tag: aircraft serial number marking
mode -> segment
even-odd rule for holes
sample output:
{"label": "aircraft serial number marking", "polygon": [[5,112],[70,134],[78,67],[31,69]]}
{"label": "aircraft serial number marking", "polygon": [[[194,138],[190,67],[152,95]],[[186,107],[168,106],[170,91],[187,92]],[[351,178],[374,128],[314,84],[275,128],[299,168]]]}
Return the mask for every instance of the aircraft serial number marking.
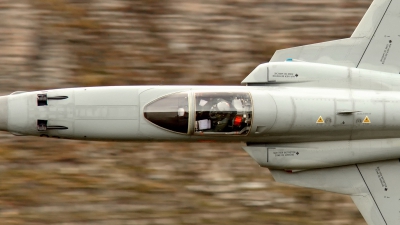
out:
{"label": "aircraft serial number marking", "polygon": [[274,152],[272,153],[276,156],[274,157],[281,157],[294,156],[298,155],[296,151],[284,151],[282,152]]}
{"label": "aircraft serial number marking", "polygon": [[375,170],[378,176],[379,181],[380,180],[382,187],[386,188],[385,189],[386,192],[387,190],[387,185],[384,178],[382,173],[379,167],[378,166]]}
{"label": "aircraft serial number marking", "polygon": [[383,63],[384,65],[387,58],[387,56],[391,47],[392,43],[392,42],[390,39],[389,42],[385,47],[383,54],[380,61],[381,61],[382,65]]}
{"label": "aircraft serial number marking", "polygon": [[272,77],[276,77],[291,78],[296,78],[300,75],[293,73],[286,73],[276,72],[272,75]]}

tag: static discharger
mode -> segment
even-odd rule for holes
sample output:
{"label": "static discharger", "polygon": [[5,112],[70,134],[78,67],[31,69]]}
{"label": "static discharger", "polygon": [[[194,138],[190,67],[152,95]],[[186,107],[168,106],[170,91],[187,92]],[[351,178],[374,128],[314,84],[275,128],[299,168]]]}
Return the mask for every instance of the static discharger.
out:
{"label": "static discharger", "polygon": [[371,122],[368,116],[366,116],[363,121],[363,124],[370,124]]}
{"label": "static discharger", "polygon": [[321,115],[317,120],[316,123],[318,124],[322,124],[326,122],[324,120]]}

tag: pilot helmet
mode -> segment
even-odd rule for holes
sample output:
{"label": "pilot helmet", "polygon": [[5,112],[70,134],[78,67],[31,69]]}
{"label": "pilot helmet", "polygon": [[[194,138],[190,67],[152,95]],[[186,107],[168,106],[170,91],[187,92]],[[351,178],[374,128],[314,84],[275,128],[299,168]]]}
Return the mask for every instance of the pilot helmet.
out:
{"label": "pilot helmet", "polygon": [[217,103],[212,106],[210,112],[210,117],[214,119],[220,119],[226,116],[230,113],[231,113],[231,107],[229,103],[226,100],[222,99],[217,99]]}
{"label": "pilot helmet", "polygon": [[224,100],[220,102],[216,105],[218,109],[218,111],[223,112],[230,111],[230,106],[228,102]]}

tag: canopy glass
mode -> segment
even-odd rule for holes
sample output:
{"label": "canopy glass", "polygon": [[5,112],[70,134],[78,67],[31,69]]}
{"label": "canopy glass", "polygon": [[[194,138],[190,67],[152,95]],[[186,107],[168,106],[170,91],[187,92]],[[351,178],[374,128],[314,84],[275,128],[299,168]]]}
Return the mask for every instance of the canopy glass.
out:
{"label": "canopy glass", "polygon": [[144,111],[145,118],[154,124],[168,130],[180,133],[200,135],[246,135],[250,130],[252,118],[252,103],[250,93],[234,92],[196,92],[192,93],[184,92],[171,94],[158,99],[145,106]]}

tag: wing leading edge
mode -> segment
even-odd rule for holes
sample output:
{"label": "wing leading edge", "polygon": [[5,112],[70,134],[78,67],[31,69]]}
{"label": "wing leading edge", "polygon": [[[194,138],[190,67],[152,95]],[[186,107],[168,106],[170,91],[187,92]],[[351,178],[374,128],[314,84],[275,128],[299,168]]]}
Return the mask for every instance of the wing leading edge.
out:
{"label": "wing leading edge", "polygon": [[308,45],[285,49],[276,51],[270,62],[280,62],[290,58],[311,62],[344,66],[374,70],[393,73],[400,73],[400,61],[396,59],[400,56],[400,26],[395,25],[400,23],[400,1],[386,0],[374,0],[374,1],[350,38]]}

